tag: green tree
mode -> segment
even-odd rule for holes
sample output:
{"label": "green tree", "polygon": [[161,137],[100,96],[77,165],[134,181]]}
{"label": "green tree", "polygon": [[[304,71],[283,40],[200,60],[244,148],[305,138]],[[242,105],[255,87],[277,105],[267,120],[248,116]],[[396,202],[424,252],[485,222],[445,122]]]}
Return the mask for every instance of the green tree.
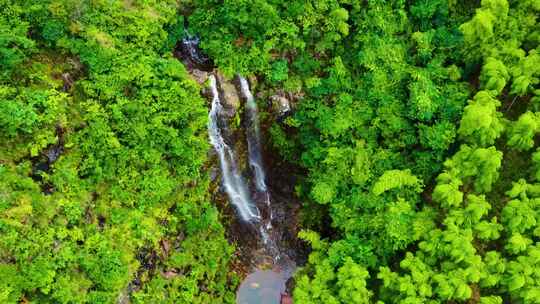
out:
{"label": "green tree", "polygon": [[504,129],[504,125],[502,119],[502,114],[496,110],[500,106],[500,102],[491,96],[489,92],[485,91],[480,91],[475,95],[474,99],[469,101],[469,103],[465,108],[458,132],[461,138],[472,144],[477,144],[483,146],[492,145],[501,134]]}
{"label": "green tree", "polygon": [[534,145],[534,137],[538,131],[540,127],[538,118],[536,114],[529,111],[520,116],[517,121],[512,123],[508,131],[508,145],[516,149],[521,150],[527,150],[531,149]]}

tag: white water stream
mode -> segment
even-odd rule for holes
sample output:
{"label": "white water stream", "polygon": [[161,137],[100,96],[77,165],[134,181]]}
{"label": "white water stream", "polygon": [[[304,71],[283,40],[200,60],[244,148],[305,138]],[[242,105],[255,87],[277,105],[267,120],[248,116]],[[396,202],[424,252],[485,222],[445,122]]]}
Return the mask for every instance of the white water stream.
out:
{"label": "white water stream", "polygon": [[[239,163],[240,154],[236,154],[234,138],[229,136],[230,109],[225,108],[220,96],[221,85],[215,75],[210,74],[209,80],[212,97],[211,109],[209,113],[208,130],[210,141],[218,156],[222,179],[221,182],[230,202],[235,208],[241,221],[256,229],[263,243],[264,255],[272,258],[272,270],[261,270],[257,264],[257,269],[247,277],[240,287],[237,293],[237,304],[260,304],[265,303],[278,304],[285,290],[285,283],[295,269],[295,264],[287,254],[281,252],[277,244],[278,235],[272,226],[273,215],[270,192],[266,183],[266,175],[262,157],[262,147],[257,104],[250,89],[248,81],[239,75],[239,91],[245,102],[245,115],[243,119],[247,144],[250,179],[244,178]],[[198,48],[199,38],[187,36],[182,42],[183,58],[195,66],[208,66],[209,59],[202,54]],[[250,185],[254,186],[250,192]]]}
{"label": "white water stream", "polygon": [[248,149],[248,158],[249,164],[254,176],[256,190],[261,194],[269,213],[269,217],[259,229],[265,244],[269,243],[269,232],[272,228],[273,215],[271,206],[270,195],[265,181],[266,176],[262,159],[262,154],[260,130],[257,105],[249,87],[248,81],[243,76],[239,76],[240,90],[246,101],[245,109],[246,113],[246,130]]}
{"label": "white water stream", "polygon": [[247,128],[247,137],[249,157],[249,163],[255,175],[255,184],[258,191],[267,193],[267,188],[265,180],[265,174],[262,162],[260,136],[260,131],[257,105],[251,92],[247,80],[239,75],[239,77],[241,92],[244,96],[246,100]]}
{"label": "white water stream", "polygon": [[246,183],[239,171],[236,160],[236,156],[232,148],[226,143],[221,131],[219,121],[223,122],[221,115],[223,109],[218,92],[216,79],[214,75],[210,75],[209,79],[213,98],[211,109],[209,113],[208,131],[211,143],[218,155],[222,176],[222,182],[230,201],[237,209],[241,219],[248,222],[257,222],[261,219],[260,211],[251,199]]}

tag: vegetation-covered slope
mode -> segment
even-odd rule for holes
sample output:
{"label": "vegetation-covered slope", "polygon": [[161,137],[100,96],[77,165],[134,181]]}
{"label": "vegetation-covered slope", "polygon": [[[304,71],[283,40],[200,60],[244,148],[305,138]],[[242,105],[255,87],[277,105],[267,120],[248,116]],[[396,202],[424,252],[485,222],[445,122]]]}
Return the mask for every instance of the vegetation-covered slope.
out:
{"label": "vegetation-covered slope", "polygon": [[[313,229],[302,234],[314,250],[298,280],[294,295],[297,303],[362,303],[379,300],[390,303],[435,303],[451,301],[467,301],[487,303],[538,303],[540,286],[539,231],[540,207],[536,201],[538,157],[533,151],[538,130],[539,34],[538,18],[540,1],[483,0],[480,4],[468,1],[328,1],[225,1],[221,6],[215,1],[198,1],[190,18],[192,29],[203,36],[203,44],[223,70],[253,72],[265,75],[269,86],[281,86],[290,92],[301,91],[305,96],[300,100],[295,115],[272,127],[273,143],[286,158],[306,168],[309,174],[297,189],[307,204],[305,227]],[[324,226],[326,215],[331,218],[331,228]]]}
{"label": "vegetation-covered slope", "polygon": [[133,303],[211,303],[232,302],[234,294],[229,286],[228,261],[232,251],[226,240],[215,207],[208,202],[208,177],[202,168],[208,148],[206,136],[206,103],[199,93],[199,87],[190,79],[181,63],[172,56],[177,30],[181,30],[174,1],[2,1],[0,15],[0,61],[2,65],[0,92],[0,278],[0,303],[114,303],[132,293]]}

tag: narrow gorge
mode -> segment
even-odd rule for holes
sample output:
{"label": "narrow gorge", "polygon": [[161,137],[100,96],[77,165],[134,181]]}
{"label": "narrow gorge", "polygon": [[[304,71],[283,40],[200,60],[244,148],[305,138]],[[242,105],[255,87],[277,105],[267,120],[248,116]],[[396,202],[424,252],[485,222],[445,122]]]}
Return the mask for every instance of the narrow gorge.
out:
{"label": "narrow gorge", "polygon": [[[283,177],[283,172],[267,172],[264,154],[265,150],[258,105],[248,79],[238,74],[231,81],[212,67],[211,60],[201,53],[198,47],[198,38],[188,37],[182,41],[178,54],[197,81],[207,88],[203,90],[210,103],[208,122],[208,130],[209,140],[215,154],[213,170],[219,169],[214,176],[219,186],[215,194],[217,200],[225,199],[233,208],[234,219],[230,229],[231,237],[239,248],[239,259],[247,275],[239,287],[237,294],[237,304],[264,303],[281,303],[282,298],[288,298],[287,282],[291,279],[300,257],[297,253],[296,227],[290,225],[295,220],[288,218],[296,216],[290,209],[294,200],[292,188],[284,191],[281,186],[273,187],[273,180],[268,176],[286,180],[292,177]],[[290,105],[286,104],[276,117],[290,110]]]}

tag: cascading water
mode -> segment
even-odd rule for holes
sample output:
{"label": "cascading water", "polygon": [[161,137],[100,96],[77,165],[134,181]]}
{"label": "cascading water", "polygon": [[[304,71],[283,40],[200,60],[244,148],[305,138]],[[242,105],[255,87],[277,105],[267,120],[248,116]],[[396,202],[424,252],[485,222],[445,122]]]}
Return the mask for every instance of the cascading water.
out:
{"label": "cascading water", "polygon": [[189,35],[189,33],[185,32],[186,37],[181,40],[177,48],[177,56],[181,58],[185,66],[189,68],[194,68],[200,70],[208,71],[212,70],[213,66],[212,60],[210,58],[200,51],[199,46],[200,41],[198,37]]}
{"label": "cascading water", "polygon": [[267,219],[261,219],[266,223],[261,223],[259,230],[263,239],[263,242],[268,246],[267,250],[276,255],[273,259],[279,259],[279,250],[277,250],[269,235],[272,225],[273,214],[270,204],[270,195],[267,188],[264,168],[262,160],[262,153],[260,131],[257,105],[253,96],[250,90],[248,81],[243,76],[238,76],[241,92],[246,101],[245,107],[246,115],[246,133],[248,149],[248,158],[249,164],[254,176],[254,182],[256,190],[265,203],[269,215]]}
{"label": "cascading water", "polygon": [[238,76],[240,84],[241,91],[246,100],[247,126],[247,137],[249,157],[249,162],[255,176],[255,184],[258,191],[267,193],[267,188],[265,180],[265,174],[262,162],[260,136],[260,130],[258,118],[258,112],[257,105],[251,92],[247,81],[243,76]]}
{"label": "cascading water", "polygon": [[[257,221],[261,218],[259,210],[250,198],[246,184],[243,178],[239,172],[234,151],[225,141],[220,128],[221,115],[223,108],[221,104],[217,87],[217,82],[214,75],[210,75],[209,79],[213,98],[211,109],[209,113],[208,131],[211,143],[218,155],[222,174],[222,181],[227,194],[231,202],[237,209],[242,220],[249,222]],[[226,123],[222,123],[224,128]]]}
{"label": "cascading water", "polygon": [[[249,87],[249,82],[244,78],[238,75],[240,90],[245,100],[245,127],[248,150],[248,161],[252,172],[254,184],[253,199],[247,196],[247,187],[237,169],[234,152],[225,142],[219,128],[219,114],[222,109],[215,77],[210,75],[210,84],[213,98],[210,114],[209,130],[212,144],[216,150],[219,156],[224,186],[232,204],[236,206],[242,219],[249,221],[257,228],[263,242],[265,254],[272,258],[275,271],[260,269],[249,275],[239,288],[237,299],[237,303],[245,304],[264,303],[279,303],[281,296],[285,290],[285,283],[292,274],[294,263],[285,255],[281,253],[272,234],[272,212],[270,194],[265,180],[266,178],[262,158],[261,140],[257,105]],[[263,217],[256,204],[261,204],[261,200],[267,211],[267,217]],[[267,294],[260,293],[267,289]]]}
{"label": "cascading water", "polygon": [[[255,230],[262,241],[262,247],[254,248],[254,255],[250,257],[255,261],[260,258],[271,257],[271,270],[265,270],[264,263],[256,263],[256,269],[243,282],[240,286],[237,295],[237,303],[242,304],[268,303],[273,304],[278,304],[285,290],[285,282],[290,278],[295,267],[294,261],[285,253],[280,250],[281,239],[284,227],[276,226],[276,230],[272,225],[273,215],[270,191],[266,181],[266,175],[263,163],[261,138],[257,104],[250,90],[249,83],[245,78],[238,76],[239,90],[245,102],[245,115],[243,119],[251,179],[245,179],[239,164],[241,160],[236,150],[242,151],[242,142],[236,142],[235,131],[228,126],[237,109],[233,106],[230,90],[231,86],[229,82],[211,74],[208,78],[212,97],[211,108],[209,114],[208,130],[210,141],[217,154],[221,171],[222,184],[231,204],[236,208],[242,226]],[[194,75],[196,70],[201,69],[211,72],[211,60],[199,52],[198,44],[199,40],[195,37],[190,36],[182,41],[179,47],[179,56]],[[231,107],[236,109],[231,114]]]}

